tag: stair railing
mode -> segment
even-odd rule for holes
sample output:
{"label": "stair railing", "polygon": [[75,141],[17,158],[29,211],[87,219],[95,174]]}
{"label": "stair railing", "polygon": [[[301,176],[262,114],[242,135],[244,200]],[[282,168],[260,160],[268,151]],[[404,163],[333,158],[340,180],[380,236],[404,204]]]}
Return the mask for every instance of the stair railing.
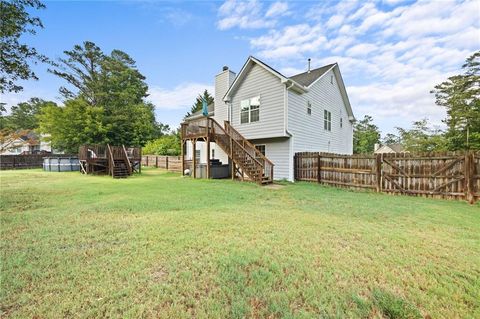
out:
{"label": "stair railing", "polygon": [[110,145],[108,144],[107,143],[107,149],[108,151],[107,155],[109,164],[109,175],[114,176],[114,169],[115,165],[113,153]]}
{"label": "stair railing", "polygon": [[123,152],[124,158],[125,161],[127,166],[129,176],[130,175],[132,175],[132,168],[128,155],[127,151],[124,145],[122,145]]}
{"label": "stair railing", "polygon": [[[225,152],[231,156],[233,161],[237,163],[250,178],[260,183],[262,182],[262,174],[264,167],[262,163],[255,156],[255,152],[250,151],[245,148],[244,145],[249,145],[232,136],[221,126],[215,120],[210,118],[212,131],[215,137],[217,143]],[[249,167],[248,162],[249,161],[253,164],[254,168]]]}
{"label": "stair railing", "polygon": [[225,127],[225,131],[235,140],[242,144],[247,151],[262,163],[263,171],[264,176],[273,181],[273,172],[274,164],[264,155],[255,147],[255,145],[250,142],[246,139],[227,121],[224,122]]}

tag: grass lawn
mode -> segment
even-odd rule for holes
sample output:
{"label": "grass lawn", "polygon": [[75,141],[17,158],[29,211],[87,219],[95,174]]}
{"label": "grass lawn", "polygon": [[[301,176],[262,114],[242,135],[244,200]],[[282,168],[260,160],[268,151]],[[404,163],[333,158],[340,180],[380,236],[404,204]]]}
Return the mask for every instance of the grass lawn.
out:
{"label": "grass lawn", "polygon": [[105,317],[186,318],[345,318],[480,318],[480,205],[471,206],[464,202],[459,202],[356,192],[303,183],[289,184],[277,189],[227,180],[195,180],[148,168],[142,175],[123,180],[114,180],[105,176],[84,176],[77,173],[45,173],[39,170],[1,171],[1,281],[1,318]]}

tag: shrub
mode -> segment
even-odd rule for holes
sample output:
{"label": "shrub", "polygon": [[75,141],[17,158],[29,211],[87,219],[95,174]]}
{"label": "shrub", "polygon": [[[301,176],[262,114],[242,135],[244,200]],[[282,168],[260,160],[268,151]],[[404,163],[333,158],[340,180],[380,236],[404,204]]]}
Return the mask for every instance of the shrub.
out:
{"label": "shrub", "polygon": [[175,135],[165,135],[159,138],[148,142],[143,149],[143,154],[176,156],[180,154],[180,150],[181,144],[179,138]]}

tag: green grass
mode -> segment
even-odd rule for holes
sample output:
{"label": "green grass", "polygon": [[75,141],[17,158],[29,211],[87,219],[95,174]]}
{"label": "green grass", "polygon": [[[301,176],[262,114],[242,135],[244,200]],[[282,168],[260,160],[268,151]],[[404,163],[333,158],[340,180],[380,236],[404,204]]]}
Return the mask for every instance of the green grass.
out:
{"label": "green grass", "polygon": [[433,318],[480,318],[480,205],[473,206],[460,202],[357,192],[304,183],[286,184],[282,189],[271,189],[248,183],[212,180],[193,180],[150,168],[141,175],[118,181],[104,176],[83,176],[77,173],[45,173],[38,170],[1,171],[1,288],[1,318],[103,317],[156,318],[414,318],[429,316]]}

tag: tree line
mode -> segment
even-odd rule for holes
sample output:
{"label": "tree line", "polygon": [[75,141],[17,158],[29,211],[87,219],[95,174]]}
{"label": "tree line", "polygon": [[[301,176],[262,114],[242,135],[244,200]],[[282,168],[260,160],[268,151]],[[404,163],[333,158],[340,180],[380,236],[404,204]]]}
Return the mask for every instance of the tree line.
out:
{"label": "tree line", "polygon": [[447,129],[440,129],[431,125],[427,119],[414,121],[410,129],[396,127],[396,133],[388,133],[382,139],[379,128],[375,125],[372,117],[368,115],[354,125],[354,153],[373,153],[375,144],[401,144],[405,150],[413,153],[418,152],[452,151],[463,150],[480,150],[480,50],[467,58],[462,68],[463,73],[449,77],[447,80],[435,86],[431,93],[435,95],[436,104],[446,109],[447,116],[443,121]]}
{"label": "tree line", "polygon": [[[87,41],[63,52],[64,56],[54,61],[21,41],[23,34],[35,34],[43,25],[39,18],[29,15],[33,10],[44,9],[45,5],[38,0],[0,0],[0,21],[2,21],[0,49],[2,53],[0,61],[0,93],[22,91],[20,80],[39,79],[29,64],[46,63],[50,73],[64,80],[65,84],[58,89],[63,99],[63,105],[58,105],[54,102],[35,98],[12,107],[9,115],[3,115],[7,112],[4,104],[0,103],[0,145],[9,136],[21,135],[27,130],[33,130],[46,136],[53,148],[69,152],[76,152],[81,144],[104,144],[144,146],[147,153],[163,155],[177,155],[180,151],[180,139],[178,130],[173,132],[169,126],[155,121],[154,105],[146,100],[148,89],[145,78],[137,68],[135,60],[126,53],[117,49],[105,52],[93,42]],[[444,120],[447,129],[442,130],[435,128],[425,119],[413,122],[410,129],[396,127],[396,133],[390,133],[381,138],[381,134],[372,117],[367,115],[354,125],[354,153],[372,153],[376,143],[388,144],[399,143],[409,152],[425,152],[451,150],[480,149],[480,50],[468,58],[462,67],[463,73],[451,77],[436,86],[431,93],[435,95],[436,104],[446,109],[448,115]],[[186,117],[202,109],[203,100],[213,104],[213,98],[207,90],[199,94]]]}
{"label": "tree line", "polygon": [[170,127],[156,121],[154,113],[155,106],[146,100],[148,89],[145,78],[137,68],[135,60],[126,53],[117,49],[107,53],[94,43],[87,41],[63,52],[64,56],[54,61],[39,53],[35,49],[21,42],[21,36],[26,33],[35,34],[37,28],[44,28],[39,18],[30,16],[29,12],[35,9],[42,9],[46,6],[37,0],[0,1],[1,39],[2,58],[0,60],[1,75],[0,86],[1,93],[22,91],[23,87],[19,84],[19,80],[38,79],[37,75],[32,71],[30,64],[47,63],[49,72],[64,80],[65,84],[58,89],[63,101],[63,105],[58,105],[54,102],[35,98],[12,107],[9,115],[4,115],[6,111],[5,105],[1,104],[0,137],[5,139],[27,130],[33,130],[45,136],[51,143],[52,147],[67,152],[76,152],[81,144],[107,144],[137,146],[143,146],[149,141],[171,133]]}

